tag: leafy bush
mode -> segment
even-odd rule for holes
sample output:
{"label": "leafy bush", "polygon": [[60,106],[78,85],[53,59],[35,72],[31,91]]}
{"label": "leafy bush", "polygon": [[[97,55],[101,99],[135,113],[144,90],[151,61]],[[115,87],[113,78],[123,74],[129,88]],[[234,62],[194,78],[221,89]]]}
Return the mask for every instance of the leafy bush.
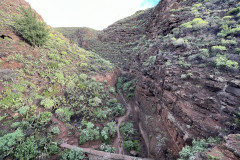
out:
{"label": "leafy bush", "polygon": [[222,45],[228,46],[231,45],[237,45],[238,44],[236,40],[232,39],[234,40],[228,40],[222,39],[221,41]]}
{"label": "leafy bush", "polygon": [[23,106],[21,107],[17,110],[21,116],[25,116],[29,110],[31,108],[28,106]]}
{"label": "leafy bush", "polygon": [[124,139],[128,139],[132,137],[136,131],[133,126],[133,123],[128,122],[124,123],[126,122],[123,122],[120,127],[120,132]]}
{"label": "leafy bush", "polygon": [[75,113],[73,111],[69,111],[69,109],[67,108],[60,108],[55,111],[57,117],[63,121],[67,122],[70,121],[71,116]]}
{"label": "leafy bush", "polygon": [[156,60],[156,56],[150,56],[147,61],[143,63],[143,66],[147,67],[154,64]]}
{"label": "leafy bush", "polygon": [[103,109],[98,109],[95,113],[96,117],[102,121],[106,119],[107,117],[106,111],[102,110]]}
{"label": "leafy bush", "polygon": [[182,46],[186,46],[188,43],[188,41],[182,38],[177,38],[179,39],[173,38],[171,39],[174,46],[178,47]]}
{"label": "leafy bush", "polygon": [[236,28],[234,28],[230,29],[227,35],[240,36],[240,25],[237,25]]}
{"label": "leafy bush", "polygon": [[0,137],[0,159],[5,159],[3,158],[9,155],[14,153],[13,149],[19,142],[23,140],[24,136],[21,130],[20,131],[19,129],[12,133],[9,133],[5,135],[2,137]]}
{"label": "leafy bush", "polygon": [[192,21],[182,24],[181,27],[189,29],[193,28],[194,29],[199,29],[204,27],[208,25],[208,22],[203,20],[202,18],[194,18]]}
{"label": "leafy bush", "polygon": [[43,126],[49,123],[52,117],[52,113],[50,112],[42,112],[38,114],[37,117],[37,123],[42,126]]}
{"label": "leafy bush", "polygon": [[104,143],[100,146],[100,150],[105,152],[114,153],[115,153],[115,148],[110,146],[111,145],[108,145]]}
{"label": "leafy bush", "polygon": [[58,144],[57,142],[50,142],[52,143],[47,143],[49,144],[45,146],[44,149],[47,154],[50,155],[58,153],[59,149]]}
{"label": "leafy bush", "polygon": [[221,141],[217,138],[213,138],[211,137],[206,140],[205,139],[201,139],[200,141],[193,140],[192,145],[193,146],[185,146],[180,153],[179,152],[181,158],[178,160],[190,160],[188,159],[196,153],[203,152],[204,152],[208,150],[209,146],[209,144],[217,144]]}
{"label": "leafy bush", "polygon": [[234,8],[229,11],[228,14],[233,15],[238,15],[236,14],[240,13],[240,7],[236,7],[238,8]]}
{"label": "leafy bush", "polygon": [[240,48],[235,48],[234,53],[236,54],[240,54]]}
{"label": "leafy bush", "polygon": [[76,148],[72,150],[67,150],[67,151],[62,153],[60,157],[60,160],[83,160],[85,156],[83,152],[80,148]]}
{"label": "leafy bush", "polygon": [[4,94],[0,95],[0,107],[4,109],[9,109],[7,108],[17,106],[21,104],[22,98],[21,99],[22,95],[20,93],[18,94],[19,93],[14,93],[10,90],[7,90]]}
{"label": "leafy bush", "polygon": [[28,160],[34,158],[39,154],[38,147],[34,139],[34,137],[29,137],[31,138],[28,138],[19,145],[16,148],[14,155],[17,159],[24,160]]}
{"label": "leafy bush", "polygon": [[58,135],[60,132],[60,130],[58,126],[56,126],[52,128],[51,131],[52,133]]}
{"label": "leafy bush", "polygon": [[102,136],[105,141],[106,139],[106,141],[115,136],[117,129],[116,122],[109,122],[103,129],[101,132],[101,136]]}
{"label": "leafy bush", "polygon": [[89,99],[89,105],[94,106],[92,107],[97,107],[101,105],[102,101],[100,98],[96,97],[95,97],[91,99]]}
{"label": "leafy bush", "polygon": [[133,140],[135,141],[129,140],[126,141],[124,141],[123,144],[124,149],[127,149],[129,151],[133,150],[138,152],[137,153],[141,152],[140,151],[140,145],[138,140]]}
{"label": "leafy bush", "polygon": [[217,67],[226,67],[232,69],[230,68],[234,69],[238,69],[239,67],[238,63],[236,61],[228,60],[226,56],[227,55],[219,55],[215,62],[216,62]]}
{"label": "leafy bush", "polygon": [[43,22],[39,22],[37,18],[36,13],[33,12],[31,8],[21,8],[22,13],[22,17],[18,17],[14,19],[15,25],[14,23],[14,28],[17,32],[19,34],[31,45],[35,46],[42,46],[46,41],[48,37],[48,30]]}
{"label": "leafy bush", "polygon": [[199,141],[193,140],[192,144],[194,145],[192,147],[188,146],[185,146],[179,154],[180,154],[181,158],[180,160],[187,160],[196,153],[200,152],[204,152],[207,151],[209,143],[205,140],[203,139]]}
{"label": "leafy bush", "polygon": [[125,110],[120,103],[116,103],[110,110],[110,114],[117,117],[119,116],[123,116],[125,112]]}
{"label": "leafy bush", "polygon": [[48,98],[44,98],[41,102],[40,104],[45,108],[48,109],[52,109],[55,105],[55,101],[52,99]]}
{"label": "leafy bush", "polygon": [[199,51],[200,57],[203,59],[207,59],[205,58],[209,57],[209,50],[207,49],[200,49]]}
{"label": "leafy bush", "polygon": [[87,127],[81,131],[80,142],[80,144],[84,144],[86,142],[90,140],[95,140],[99,139],[99,130],[98,126],[95,130],[94,128],[94,124],[90,122],[86,122],[85,120],[82,120],[82,126]]}
{"label": "leafy bush", "polygon": [[228,49],[224,46],[212,46],[212,50],[214,53],[226,51]]}

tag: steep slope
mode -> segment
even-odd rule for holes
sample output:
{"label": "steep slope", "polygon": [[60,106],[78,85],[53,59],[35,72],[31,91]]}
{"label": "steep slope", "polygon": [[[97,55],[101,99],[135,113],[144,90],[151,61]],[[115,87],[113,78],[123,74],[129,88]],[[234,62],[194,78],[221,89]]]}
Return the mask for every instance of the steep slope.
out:
{"label": "steep slope", "polygon": [[[115,152],[113,145],[120,145],[113,143],[117,137],[117,119],[125,114],[125,108],[117,100],[118,96],[115,91],[114,86],[116,79],[113,73],[114,65],[93,52],[87,51],[75,45],[70,44],[68,40],[49,26],[45,25],[43,20],[40,15],[36,14],[36,20],[34,16],[35,11],[29,10],[30,5],[23,0],[1,0],[0,5],[0,112],[0,159],[82,159],[83,157],[90,158],[79,150],[65,150],[59,146],[63,143],[85,148],[90,148],[110,152]],[[17,23],[17,20],[27,18],[29,20],[34,19],[48,29],[46,41],[43,43],[35,45],[36,40],[42,36],[39,32],[39,26],[35,22],[33,28],[27,23]],[[144,145],[141,144],[141,138],[134,128],[134,125],[127,129],[134,131],[127,136],[132,137],[130,142],[135,141],[134,147],[137,147],[138,155],[144,156]],[[23,32],[19,32],[16,28],[16,24],[31,28]],[[30,35],[33,41],[29,41],[24,34]],[[23,13],[27,10],[27,15]],[[31,32],[34,31],[39,34]]]}
{"label": "steep slope", "polygon": [[[221,139],[230,134],[239,134],[240,128],[239,122],[240,86],[239,67],[240,57],[239,52],[240,48],[239,27],[239,9],[240,5],[238,1],[210,0],[212,1],[200,0],[187,1],[179,0],[162,0],[156,7],[148,10],[139,12],[132,16],[117,22],[102,31],[98,35],[98,40],[94,39],[94,43],[88,45],[91,50],[95,50],[103,56],[125,69],[125,71],[118,71],[122,74],[119,82],[136,79],[135,99],[130,100],[131,105],[140,110],[140,120],[144,129],[149,137],[150,143],[149,154],[157,159],[162,158],[175,158],[179,156],[179,152],[186,145],[192,145],[193,139],[198,140],[211,137],[217,137]],[[188,159],[190,154],[184,157],[182,152],[182,158]],[[96,45],[100,43],[100,47]],[[221,153],[225,155],[229,153]]]}

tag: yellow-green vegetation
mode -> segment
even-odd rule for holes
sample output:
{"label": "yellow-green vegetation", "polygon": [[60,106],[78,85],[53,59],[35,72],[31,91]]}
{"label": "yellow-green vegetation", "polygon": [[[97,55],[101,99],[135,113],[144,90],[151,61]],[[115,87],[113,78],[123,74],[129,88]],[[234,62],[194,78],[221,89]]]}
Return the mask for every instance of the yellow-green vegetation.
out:
{"label": "yellow-green vegetation", "polygon": [[[71,44],[59,33],[47,26],[42,22],[38,21],[36,14],[29,8],[19,8],[16,16],[7,16],[6,12],[0,9],[0,15],[4,14],[4,21],[10,22],[0,26],[2,30],[11,26],[21,35],[24,41],[17,41],[5,39],[1,39],[0,44],[7,48],[18,46],[15,48],[11,48],[12,52],[6,55],[6,61],[0,61],[0,73],[5,73],[0,78],[0,118],[1,122],[0,143],[0,159],[31,159],[39,156],[45,153],[47,158],[56,153],[60,153],[58,141],[55,136],[61,133],[58,124],[53,123],[53,115],[64,123],[68,123],[67,127],[72,129],[72,125],[79,124],[80,119],[71,118],[80,116],[88,121],[88,123],[82,122],[81,137],[79,137],[81,144],[89,140],[95,140],[100,138],[100,136],[104,136],[103,140],[106,144],[106,131],[107,136],[113,138],[116,132],[116,124],[110,121],[116,116],[122,116],[126,111],[116,99],[111,98],[115,91],[104,83],[96,81],[95,76],[106,72],[111,72],[114,67],[114,65],[93,52],[88,51]],[[20,66],[11,70],[5,69],[3,65],[16,63]],[[68,152],[64,153],[61,158],[66,159],[77,153]],[[94,127],[94,122],[100,122],[107,125],[101,128]],[[6,43],[11,44],[6,47]],[[0,20],[3,21],[2,16]]]}
{"label": "yellow-green vegetation", "polygon": [[217,59],[216,60],[216,65],[219,67],[224,67],[238,69],[239,67],[238,63],[235,61],[234,61],[227,59],[226,55],[219,55]]}
{"label": "yellow-green vegetation", "polygon": [[189,29],[200,29],[208,25],[208,22],[203,20],[202,18],[194,18],[192,21],[182,24],[181,27]]}
{"label": "yellow-green vegetation", "polygon": [[193,140],[192,145],[193,146],[187,146],[183,147],[183,148],[180,153],[180,157],[181,156],[179,160],[187,160],[196,153],[199,153],[207,151],[209,147],[209,144],[219,144],[220,140],[221,139],[215,138],[213,138],[211,137],[206,140],[204,139],[199,140],[201,141]]}
{"label": "yellow-green vegetation", "polygon": [[177,38],[179,39],[173,38],[171,38],[173,45],[177,47],[184,46],[186,46],[188,43],[188,41],[182,38]]}
{"label": "yellow-green vegetation", "polygon": [[36,14],[33,12],[31,8],[21,8],[22,14],[22,16],[20,17],[14,18],[14,24],[13,26],[17,33],[23,37],[29,44],[38,46],[42,46],[47,40],[48,33],[48,29],[46,27],[45,23],[41,22],[38,21],[37,18]]}
{"label": "yellow-green vegetation", "polygon": [[139,154],[140,150],[140,146],[139,141],[135,139],[136,133],[136,131],[133,126],[133,123],[129,122],[125,123],[122,123],[120,129],[120,131],[123,136],[123,145],[124,149],[125,149],[130,152],[132,150],[134,150],[138,152]]}

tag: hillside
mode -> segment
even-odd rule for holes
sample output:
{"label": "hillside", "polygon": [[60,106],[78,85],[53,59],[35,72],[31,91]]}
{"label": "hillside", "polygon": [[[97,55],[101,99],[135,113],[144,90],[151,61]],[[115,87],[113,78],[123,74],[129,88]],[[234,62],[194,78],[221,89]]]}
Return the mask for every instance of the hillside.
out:
{"label": "hillside", "polygon": [[[239,35],[240,18],[240,5],[239,1],[209,0],[195,0],[191,1],[187,0],[162,0],[156,7],[143,11],[138,12],[132,16],[126,18],[115,23],[102,31],[98,31],[97,36],[84,42],[78,43],[81,47],[96,52],[122,69],[121,71],[114,71],[121,75],[118,79],[117,89],[122,87],[125,96],[135,95],[128,103],[135,107],[135,111],[140,118],[139,120],[148,138],[148,144],[144,144],[148,149],[149,156],[158,159],[175,159],[180,156],[183,159],[195,158],[202,159],[239,159],[240,153],[239,145],[240,117],[240,79],[239,75],[240,51],[240,39]],[[136,88],[133,90],[124,88],[126,79],[136,80]],[[77,33],[71,34],[75,37],[84,37],[86,34],[79,29]]]}
{"label": "hillside", "polygon": [[[105,154],[105,152],[120,152],[122,139],[119,140],[120,133],[127,135],[128,144],[125,144],[125,154],[130,155],[130,151],[134,150],[135,156],[145,156],[146,154],[141,137],[132,121],[123,124],[119,119],[126,119],[126,114],[127,110],[121,103],[121,97],[116,93],[114,83],[115,85],[116,77],[113,72],[115,68],[113,64],[102,58],[96,53],[89,51],[72,44],[61,34],[45,24],[41,16],[31,9],[29,4],[23,0],[2,0],[0,3],[0,112],[0,159],[91,159],[90,156],[100,156]],[[114,154],[107,154],[111,159],[115,159],[120,155]],[[86,148],[85,150],[79,149],[74,147]],[[129,155],[124,157],[131,158]],[[86,151],[90,149],[90,153]]]}

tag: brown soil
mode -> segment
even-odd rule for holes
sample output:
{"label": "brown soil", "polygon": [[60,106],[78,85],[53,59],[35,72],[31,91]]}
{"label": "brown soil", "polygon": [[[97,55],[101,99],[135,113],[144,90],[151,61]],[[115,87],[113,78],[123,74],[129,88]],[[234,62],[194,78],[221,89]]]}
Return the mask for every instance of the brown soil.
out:
{"label": "brown soil", "polygon": [[103,82],[101,83],[107,82],[107,85],[113,87],[115,86],[117,76],[116,75],[114,72],[108,72],[110,73],[105,73],[105,75],[99,74],[92,77],[93,78],[97,79],[95,80],[101,82]]}
{"label": "brown soil", "polygon": [[228,150],[222,145],[221,146],[217,146],[213,148],[210,152],[207,152],[207,156],[210,157],[216,157],[217,159],[226,160],[237,160],[236,156],[233,154],[234,153]]}
{"label": "brown soil", "polygon": [[[120,154],[124,154],[123,143],[123,138],[120,132],[120,127],[121,123],[127,120],[129,116],[132,111],[131,106],[130,106],[126,103],[124,103],[124,105],[127,111],[126,112],[124,116],[117,118],[117,136],[114,141],[113,145],[116,150],[116,153]],[[121,95],[120,94],[121,99],[125,102],[126,102],[123,96]]]}

